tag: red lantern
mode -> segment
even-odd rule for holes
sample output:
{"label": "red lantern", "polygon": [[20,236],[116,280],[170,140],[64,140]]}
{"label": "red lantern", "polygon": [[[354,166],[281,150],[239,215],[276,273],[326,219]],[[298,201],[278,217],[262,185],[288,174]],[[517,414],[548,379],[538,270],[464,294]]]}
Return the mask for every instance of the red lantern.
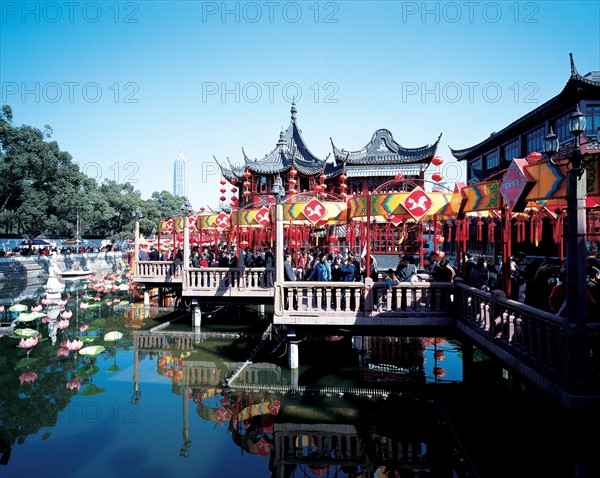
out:
{"label": "red lantern", "polygon": [[223,202],[226,201],[226,197],[224,196],[222,196],[218,199]]}
{"label": "red lantern", "polygon": [[226,180],[225,179],[221,179],[220,182],[221,185],[225,185],[226,184]]}
{"label": "red lantern", "polygon": [[237,183],[237,179],[233,178],[235,179],[233,179],[230,181],[232,185],[236,185]]}
{"label": "red lantern", "polygon": [[224,194],[225,192],[226,194],[226,189],[225,188],[221,188],[220,191],[220,192]]}
{"label": "red lantern", "polygon": [[236,189],[235,187],[231,189],[232,194],[233,193],[236,193],[237,191],[237,187]]}
{"label": "red lantern", "polygon": [[292,188],[288,190],[289,194],[296,194],[296,192],[297,192],[295,188]]}
{"label": "red lantern", "polygon": [[323,186],[321,185],[317,185],[314,187],[314,191],[317,192],[319,192],[323,190]]}
{"label": "red lantern", "polygon": [[542,157],[542,154],[534,151],[534,152],[529,153],[526,158],[526,159],[528,162],[529,163],[535,163],[541,161]]}
{"label": "red lantern", "polygon": [[401,173],[400,173],[396,175],[395,178],[396,181],[402,181],[404,179],[404,175]]}
{"label": "red lantern", "polygon": [[325,181],[326,177],[324,174],[321,174],[319,177],[320,181],[323,182]]}
{"label": "red lantern", "polygon": [[232,201],[232,202],[229,203],[230,207],[232,208],[236,207],[237,203]]}
{"label": "red lantern", "polygon": [[339,178],[340,178],[340,181],[345,181],[347,180],[347,176],[345,174],[341,174]]}
{"label": "red lantern", "polygon": [[336,243],[334,242],[338,242],[339,239],[338,236],[335,235],[331,235],[329,238],[329,242]]}
{"label": "red lantern", "polygon": [[437,166],[441,165],[444,161],[442,157],[438,156],[434,156],[431,162],[432,162],[433,165]]}
{"label": "red lantern", "polygon": [[248,179],[249,178],[250,178],[252,174],[248,171],[245,171],[243,174],[244,178]]}
{"label": "red lantern", "polygon": [[347,185],[345,183],[341,183],[343,184],[340,184],[340,189],[344,190],[347,189]]}
{"label": "red lantern", "polygon": [[432,180],[438,182],[443,180],[444,178],[444,176],[439,172],[434,172],[432,175]]}
{"label": "red lantern", "polygon": [[240,246],[244,248],[249,246],[249,242],[247,240],[243,240],[241,241],[240,242]]}
{"label": "red lantern", "polygon": [[297,170],[293,169],[290,170],[290,175],[294,177],[298,174]]}
{"label": "red lantern", "polygon": [[294,186],[295,185],[297,181],[294,179],[289,179],[288,183],[289,183],[290,186]]}
{"label": "red lantern", "polygon": [[247,188],[249,188],[251,186],[251,182],[249,181],[244,181],[243,186]]}
{"label": "red lantern", "polygon": [[246,197],[246,198],[250,196],[251,196],[252,192],[251,194],[251,191],[247,190],[243,192],[244,197]]}
{"label": "red lantern", "polygon": [[205,210],[205,207],[201,207],[200,210],[202,212],[206,211]]}
{"label": "red lantern", "polygon": [[437,250],[438,258],[440,260],[444,259],[445,255],[445,251],[441,250]]}

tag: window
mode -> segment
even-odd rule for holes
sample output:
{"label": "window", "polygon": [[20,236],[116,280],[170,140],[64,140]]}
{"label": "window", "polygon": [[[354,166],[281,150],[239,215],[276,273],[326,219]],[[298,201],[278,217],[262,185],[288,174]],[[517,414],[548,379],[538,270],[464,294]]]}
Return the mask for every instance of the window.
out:
{"label": "window", "polygon": [[476,160],[472,161],[469,166],[470,166],[471,174],[473,176],[475,175],[474,171],[480,171],[483,169],[482,166],[482,159],[481,157]]}
{"label": "window", "polygon": [[543,140],[545,136],[545,129],[543,126],[527,134],[526,138],[527,148],[526,155],[534,151],[538,152],[542,152],[543,148]]}
{"label": "window", "polygon": [[499,154],[497,150],[496,150],[489,153],[488,153],[484,156],[485,162],[485,168],[489,170],[494,168],[498,166],[499,164]]}
{"label": "window", "polygon": [[600,105],[588,105],[586,108],[586,131],[596,134],[598,132],[598,128],[600,128]]}
{"label": "window", "polygon": [[519,142],[518,138],[502,147],[502,157],[503,161],[509,162],[513,160],[514,158],[518,158],[520,154]]}
{"label": "window", "polygon": [[562,143],[570,139],[571,135],[569,131],[569,120],[571,113],[566,114],[560,117],[554,121],[554,126],[553,128],[554,132],[558,138],[560,143]]}

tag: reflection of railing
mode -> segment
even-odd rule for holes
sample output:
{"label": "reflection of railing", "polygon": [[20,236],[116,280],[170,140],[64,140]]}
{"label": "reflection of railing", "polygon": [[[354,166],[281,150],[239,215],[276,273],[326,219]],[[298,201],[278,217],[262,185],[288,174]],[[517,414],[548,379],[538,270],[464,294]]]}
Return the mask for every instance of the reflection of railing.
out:
{"label": "reflection of railing", "polygon": [[180,350],[192,350],[195,343],[195,339],[194,335],[188,334],[176,334],[168,333],[136,331],[133,335],[133,343],[135,348],[140,349],[150,349],[154,350],[159,349],[164,349],[171,345]]}

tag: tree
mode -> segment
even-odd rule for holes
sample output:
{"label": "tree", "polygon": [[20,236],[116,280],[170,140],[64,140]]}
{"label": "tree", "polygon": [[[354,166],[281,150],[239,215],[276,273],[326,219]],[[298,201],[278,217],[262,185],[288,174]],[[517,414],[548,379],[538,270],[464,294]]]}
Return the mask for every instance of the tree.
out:
{"label": "tree", "polygon": [[13,116],[11,107],[5,104],[0,111],[0,186],[0,214],[12,227],[16,226],[16,232],[32,237],[42,234],[59,235],[65,230],[64,220],[68,213],[64,207],[73,202],[78,191],[85,186],[90,187],[90,179],[81,173],[69,153],[60,150],[58,143],[45,141],[53,134],[51,128],[47,125],[43,131],[26,125],[16,127],[12,124]]}

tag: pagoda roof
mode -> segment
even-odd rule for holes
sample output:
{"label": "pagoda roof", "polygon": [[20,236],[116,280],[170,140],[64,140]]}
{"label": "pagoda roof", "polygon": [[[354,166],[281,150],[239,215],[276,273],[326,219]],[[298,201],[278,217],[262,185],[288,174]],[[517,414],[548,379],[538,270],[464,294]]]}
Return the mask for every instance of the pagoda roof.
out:
{"label": "pagoda roof", "polygon": [[406,148],[397,143],[394,139],[390,131],[386,129],[379,129],[374,132],[370,141],[361,149],[357,151],[348,151],[344,149],[337,148],[331,139],[336,164],[337,163],[344,163],[347,165],[380,165],[422,163],[429,164],[434,156],[441,138],[441,134],[433,145],[427,145],[415,148]]}
{"label": "pagoda roof", "polygon": [[575,67],[572,55],[570,53],[571,73],[569,79],[561,92],[557,95],[507,126],[500,131],[491,134],[488,138],[473,146],[462,149],[454,149],[450,147],[451,152],[456,159],[460,161],[477,156],[513,139],[519,134],[540,125],[542,120],[566,110],[574,108],[575,104],[580,98],[588,99],[600,99],[600,82],[592,80],[592,73],[582,77]]}
{"label": "pagoda roof", "polygon": [[313,154],[305,143],[297,123],[296,111],[296,105],[292,102],[291,111],[291,120],[287,129],[280,132],[275,148],[260,159],[250,159],[242,147],[244,163],[239,166],[232,166],[228,159],[228,165],[217,162],[225,179],[243,179],[243,171],[247,170],[262,175],[274,175],[286,172],[294,168],[301,174],[305,176],[320,175],[325,170],[328,156],[324,159],[320,159]]}

